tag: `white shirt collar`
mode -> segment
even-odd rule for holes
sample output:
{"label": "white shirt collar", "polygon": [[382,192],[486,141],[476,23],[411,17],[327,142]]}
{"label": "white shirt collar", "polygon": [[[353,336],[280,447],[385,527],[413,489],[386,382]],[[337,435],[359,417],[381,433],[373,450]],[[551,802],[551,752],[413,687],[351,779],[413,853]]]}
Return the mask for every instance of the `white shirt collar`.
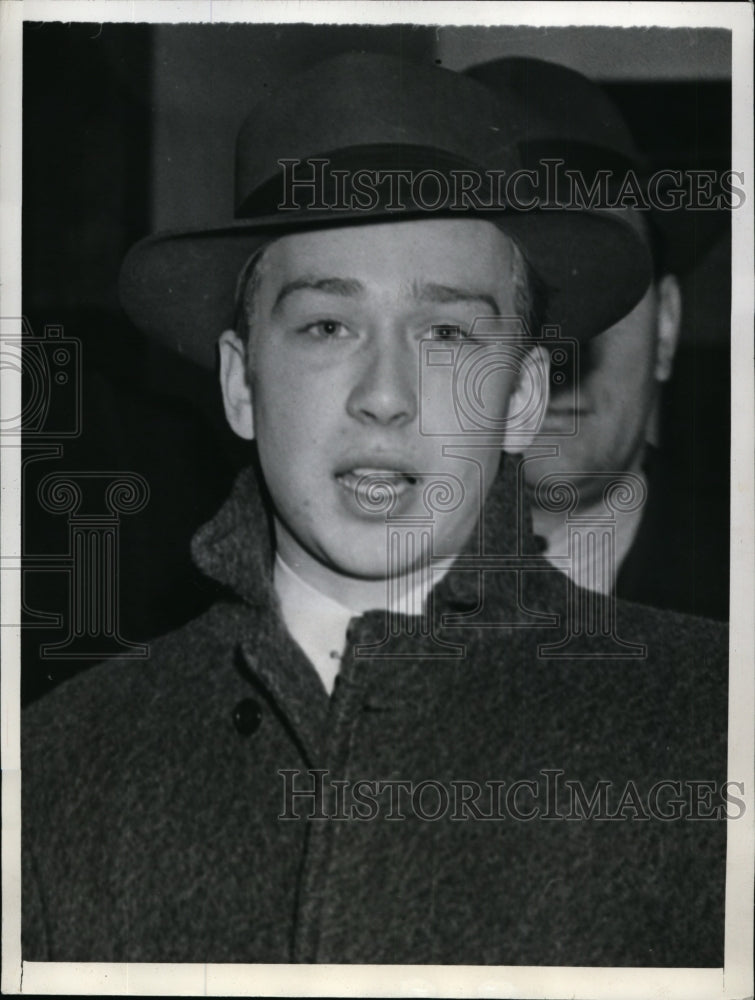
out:
{"label": "white shirt collar", "polygon": [[[350,620],[369,609],[348,608],[314,588],[297,574],[277,553],[274,568],[274,585],[280,601],[282,616],[290,634],[314,665],[328,693],[332,692],[346,640],[346,634]],[[425,572],[389,581],[385,604],[386,608],[398,613],[417,616],[422,614],[430,590],[445,576],[453,560],[447,560],[436,564]]]}

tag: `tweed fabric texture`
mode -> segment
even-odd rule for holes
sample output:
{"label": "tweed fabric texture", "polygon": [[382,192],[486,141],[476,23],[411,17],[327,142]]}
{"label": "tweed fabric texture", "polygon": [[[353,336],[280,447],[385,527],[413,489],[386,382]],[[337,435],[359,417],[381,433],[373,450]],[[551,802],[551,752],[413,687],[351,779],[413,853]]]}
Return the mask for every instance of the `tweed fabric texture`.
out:
{"label": "tweed fabric texture", "polygon": [[[579,781],[588,792],[605,780],[616,790],[633,784],[643,799],[659,780],[726,780],[727,631],[719,624],[618,602],[615,629],[624,640],[647,645],[644,658],[610,658],[611,641],[587,636],[580,658],[548,657],[542,650],[562,638],[571,593],[566,579],[516,541],[527,513],[517,505],[516,469],[507,465],[486,506],[484,525],[469,545],[487,555],[527,556],[527,571],[452,569],[434,591],[434,629],[425,635],[404,618],[391,630],[382,611],[353,618],[335,692],[328,698],[313,667],[285,632],[272,587],[272,554],[265,514],[250,471],[243,473],[225,507],[194,539],[195,560],[225,591],[208,613],[153,644],[149,660],[104,662],[58,688],[27,711],[23,723],[24,958],[31,961],[286,962],[722,966],[726,825],[720,820],[546,818],[567,813],[563,780]],[[463,783],[542,781],[543,772],[561,772],[562,784],[532,820],[444,814],[433,821],[404,809],[405,819],[387,818],[306,819],[308,799],[295,800],[296,819],[287,819],[282,770],[299,771],[296,788],[313,787],[308,769],[328,770],[327,779]],[[234,707],[250,697],[261,710],[257,731],[243,736],[233,725]],[[441,643],[460,645],[464,654],[440,658]],[[327,784],[328,816],[335,807],[333,787]],[[523,812],[533,803],[524,787]]]}

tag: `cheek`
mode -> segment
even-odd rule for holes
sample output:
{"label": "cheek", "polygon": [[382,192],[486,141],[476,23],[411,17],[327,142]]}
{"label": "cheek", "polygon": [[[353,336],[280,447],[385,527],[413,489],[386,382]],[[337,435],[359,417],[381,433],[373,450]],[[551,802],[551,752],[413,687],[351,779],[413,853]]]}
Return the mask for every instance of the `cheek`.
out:
{"label": "cheek", "polygon": [[318,419],[322,413],[325,396],[322,389],[312,385],[313,380],[297,368],[267,360],[259,364],[255,370],[252,383],[252,393],[256,436],[260,440],[275,440],[293,442],[297,439],[308,440],[315,436]]}
{"label": "cheek", "polygon": [[420,426],[432,428],[434,433],[446,433],[451,436],[462,435],[468,439],[470,444],[479,444],[482,436],[497,437],[501,442],[505,432],[509,429],[508,410],[512,391],[516,382],[516,373],[509,358],[491,353],[478,351],[459,355],[453,367],[430,370],[423,376]]}
{"label": "cheek", "polygon": [[594,363],[596,376],[605,391],[621,399],[632,399],[647,393],[648,389],[654,383],[655,353],[655,329],[642,317],[633,316],[600,337],[596,347]]}

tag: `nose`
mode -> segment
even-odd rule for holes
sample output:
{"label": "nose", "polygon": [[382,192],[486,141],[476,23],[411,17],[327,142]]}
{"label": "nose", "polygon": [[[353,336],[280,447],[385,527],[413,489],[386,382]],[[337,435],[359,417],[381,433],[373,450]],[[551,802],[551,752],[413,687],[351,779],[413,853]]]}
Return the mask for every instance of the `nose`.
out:
{"label": "nose", "polygon": [[376,338],[370,351],[366,352],[358,377],[348,397],[347,408],[350,415],[361,422],[383,425],[404,425],[414,420],[417,414],[417,345],[406,343],[397,331],[392,331],[386,336]]}

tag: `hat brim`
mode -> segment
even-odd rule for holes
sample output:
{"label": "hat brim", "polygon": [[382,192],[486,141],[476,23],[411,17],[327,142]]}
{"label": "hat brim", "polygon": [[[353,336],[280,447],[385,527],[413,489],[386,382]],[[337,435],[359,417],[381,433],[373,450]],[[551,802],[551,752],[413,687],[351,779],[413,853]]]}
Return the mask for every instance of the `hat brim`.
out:
{"label": "hat brim", "polygon": [[[207,368],[214,367],[217,337],[233,324],[236,283],[242,267],[255,250],[277,238],[307,228],[329,228],[418,218],[405,213],[353,218],[335,217],[331,210],[320,217],[310,212],[306,227],[279,216],[239,220],[222,227],[185,232],[173,231],[156,234],[137,243],[125,257],[120,276],[120,297],[126,313],[137,326],[183,356]],[[602,332],[628,313],[643,295],[651,279],[649,255],[639,236],[618,217],[599,213],[538,211],[519,213],[513,212],[493,214],[477,213],[467,217],[453,212],[453,217],[487,218],[515,240],[548,291],[546,322],[561,329],[563,336],[583,340]],[[438,218],[437,214],[425,213],[422,218]]]}

